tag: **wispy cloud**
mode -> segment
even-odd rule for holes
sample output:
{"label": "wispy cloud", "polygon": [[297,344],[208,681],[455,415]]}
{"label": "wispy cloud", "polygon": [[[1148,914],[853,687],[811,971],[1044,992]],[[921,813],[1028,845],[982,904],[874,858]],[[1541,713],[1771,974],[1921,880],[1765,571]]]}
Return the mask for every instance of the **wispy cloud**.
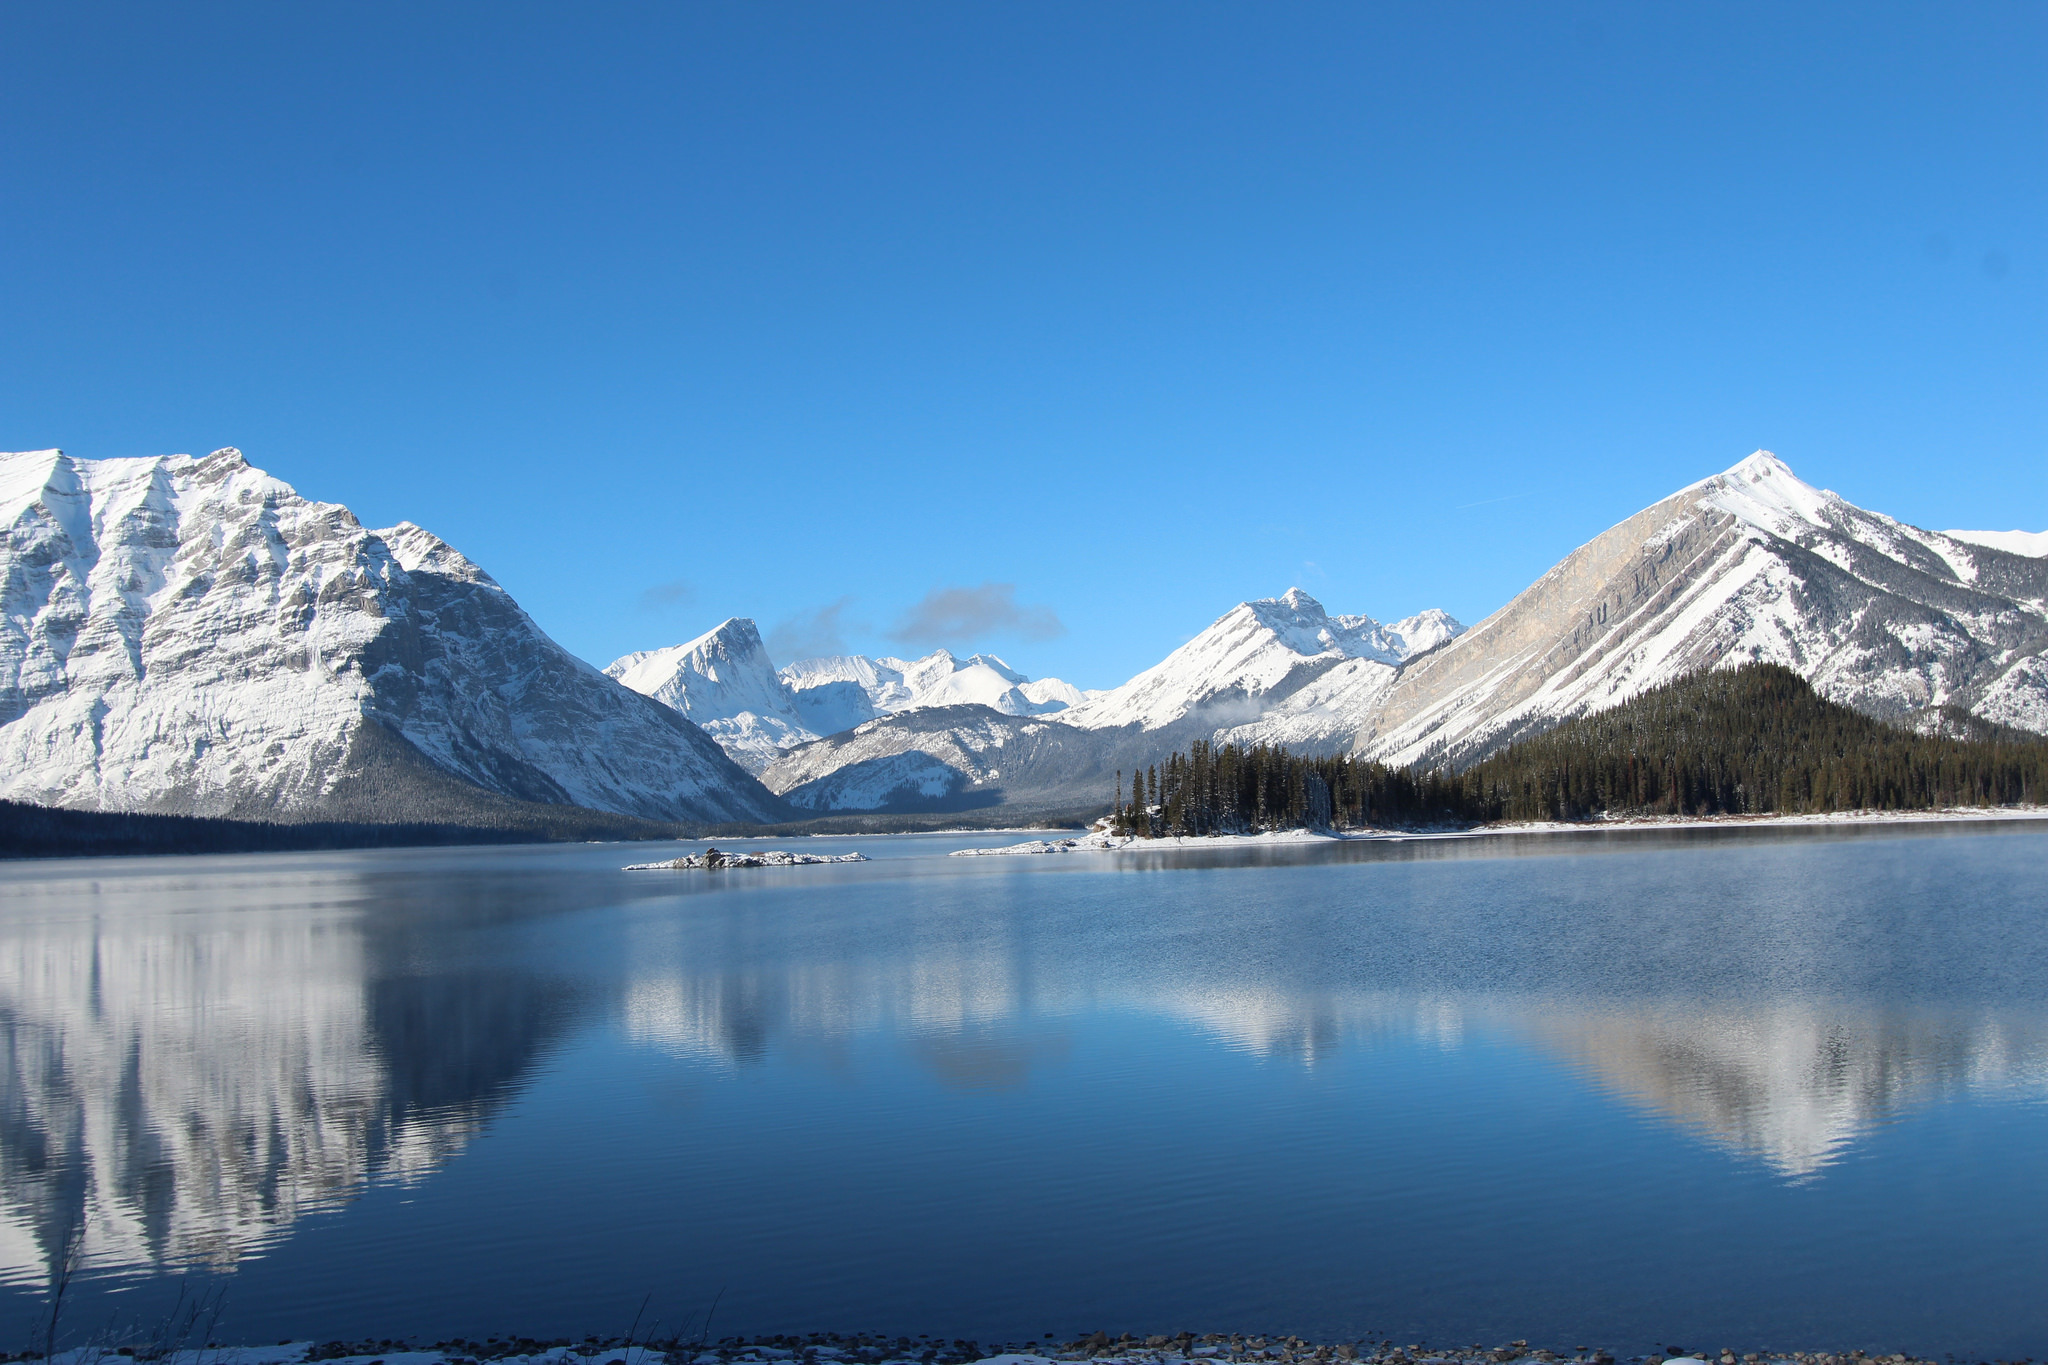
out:
{"label": "wispy cloud", "polygon": [[976,587],[957,586],[934,589],[902,616],[889,634],[892,639],[911,645],[968,644],[987,634],[1006,634],[1029,640],[1045,640],[1064,634],[1066,628],[1050,608],[1017,604],[1014,583],[985,583]]}
{"label": "wispy cloud", "polygon": [[643,610],[658,610],[690,604],[695,600],[695,592],[690,584],[681,579],[654,585],[642,591],[638,600]]}
{"label": "wispy cloud", "polygon": [[854,599],[850,597],[841,598],[812,612],[801,613],[777,624],[766,637],[765,645],[772,660],[785,665],[802,659],[848,653],[846,632],[850,628],[843,615]]}

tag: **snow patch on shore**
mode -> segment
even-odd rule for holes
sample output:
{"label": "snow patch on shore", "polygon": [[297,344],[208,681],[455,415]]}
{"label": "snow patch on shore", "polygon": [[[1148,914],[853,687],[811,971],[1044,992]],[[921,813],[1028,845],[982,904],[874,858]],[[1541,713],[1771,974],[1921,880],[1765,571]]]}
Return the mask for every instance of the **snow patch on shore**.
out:
{"label": "snow patch on shore", "polygon": [[1298,829],[1231,835],[1142,837],[1097,833],[1054,841],[1036,840],[1009,846],[955,850],[950,857],[1029,855],[1083,852],[1147,851],[1188,848],[1213,849],[1353,842],[1399,842],[1417,840],[1469,839],[1511,834],[1579,833],[1608,830],[1779,827],[1795,828],[1849,825],[2048,820],[2048,806],[2013,806],[2005,807],[1955,807],[1930,810],[1884,811],[1873,810],[1776,815],[1648,816],[1601,818],[1585,821],[1536,821],[1504,822],[1465,829],[1437,830],[1372,829],[1348,831]]}
{"label": "snow patch on shore", "polygon": [[707,849],[704,853],[687,855],[671,860],[628,865],[621,870],[630,871],[653,871],[796,866],[809,865],[856,863],[868,861],[864,854],[855,852],[839,855],[796,853],[780,850],[769,850],[757,852],[723,853],[715,849]]}

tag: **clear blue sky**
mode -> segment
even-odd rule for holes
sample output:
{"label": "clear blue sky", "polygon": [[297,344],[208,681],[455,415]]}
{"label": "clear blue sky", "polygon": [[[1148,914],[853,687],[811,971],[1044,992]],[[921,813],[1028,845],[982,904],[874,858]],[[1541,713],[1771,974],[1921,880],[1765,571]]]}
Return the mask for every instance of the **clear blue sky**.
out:
{"label": "clear blue sky", "polygon": [[1859,503],[1929,526],[2048,527],[2048,5],[2018,4],[1030,4],[160,5],[8,4],[0,18],[0,448],[60,447],[87,458],[241,446],[255,464],[376,524],[416,520],[482,563],[564,644],[592,661],[694,635],[730,613],[866,651],[993,648],[1027,671],[1104,687],[1151,663],[1236,601],[1302,584],[1333,608],[1392,618],[1434,604],[1474,621],[1604,525],[1763,446]]}

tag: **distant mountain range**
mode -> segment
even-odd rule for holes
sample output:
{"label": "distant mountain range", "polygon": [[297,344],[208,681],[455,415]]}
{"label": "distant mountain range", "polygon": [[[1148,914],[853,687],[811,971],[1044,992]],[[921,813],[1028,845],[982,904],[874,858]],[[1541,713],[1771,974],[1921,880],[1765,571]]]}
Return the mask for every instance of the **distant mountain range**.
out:
{"label": "distant mountain range", "polygon": [[1087,694],[1057,679],[1032,681],[995,656],[978,654],[962,661],[943,649],[911,662],[892,657],[834,656],[801,660],[778,671],[770,660],[753,620],[731,617],[709,632],[683,644],[625,655],[605,668],[606,675],[685,714],[756,775],[789,749],[877,718],[935,706],[977,705],[1011,716],[1046,714],[1080,703]]}
{"label": "distant mountain range", "polygon": [[880,720],[791,752],[762,773],[767,785],[800,807],[823,810],[1012,804],[1030,809],[1085,805],[1128,771],[1194,739],[1281,744],[1305,752],[1348,752],[1396,764],[1465,765],[1510,742],[1704,668],[1754,661],[1783,663],[1808,679],[1823,696],[1909,728],[1935,728],[1957,712],[2043,734],[2048,724],[2048,535],[1922,531],[1803,484],[1776,456],[1762,452],[1656,503],[1575,551],[1504,607],[1467,631],[1438,611],[1381,628],[1361,617],[1332,617],[1302,592],[1238,606],[1152,670],[1060,714],[1025,721],[967,709]]}
{"label": "distant mountain range", "polygon": [[226,449],[209,455],[84,462],[48,450],[0,457],[0,797],[70,807],[290,819],[502,823],[507,809],[568,805],[660,822],[772,822],[824,812],[1013,809],[1021,815],[1102,807],[1117,776],[1196,739],[1260,742],[1409,763],[1465,765],[1509,742],[1703,668],[1762,659],[1792,667],[1829,698],[1910,727],[1933,729],[1961,715],[2048,734],[2048,533],[1922,531],[1810,487],[1763,451],[1642,511],[1572,553],[1503,608],[1469,630],[1435,609],[1391,623],[1331,613],[1302,591],[1238,605],[1157,665],[1105,693],[1027,677],[994,655],[807,659],[776,668],[752,620],[732,618],[694,640],[622,657],[601,672],[564,652],[475,564],[415,525],[367,530],[343,507],[307,501]]}

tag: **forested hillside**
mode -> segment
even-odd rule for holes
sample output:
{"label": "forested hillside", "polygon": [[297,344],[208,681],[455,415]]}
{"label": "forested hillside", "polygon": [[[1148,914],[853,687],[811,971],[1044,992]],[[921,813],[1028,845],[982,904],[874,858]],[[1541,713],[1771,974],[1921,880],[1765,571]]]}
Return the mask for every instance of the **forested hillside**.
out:
{"label": "forested hillside", "polygon": [[1515,744],[1459,773],[1391,768],[1345,756],[1306,758],[1273,746],[1197,745],[1135,775],[1127,795],[1119,775],[1116,820],[1128,832],[1163,834],[1234,833],[1313,826],[1345,828],[1481,823],[1496,820],[1574,820],[1600,815],[1801,813],[1865,809],[1896,810],[2038,802],[2048,784],[2048,741],[2002,729],[1986,740],[1917,735],[1825,700],[1789,668],[1762,664],[1692,675],[1605,712],[1572,720],[1543,735]]}

